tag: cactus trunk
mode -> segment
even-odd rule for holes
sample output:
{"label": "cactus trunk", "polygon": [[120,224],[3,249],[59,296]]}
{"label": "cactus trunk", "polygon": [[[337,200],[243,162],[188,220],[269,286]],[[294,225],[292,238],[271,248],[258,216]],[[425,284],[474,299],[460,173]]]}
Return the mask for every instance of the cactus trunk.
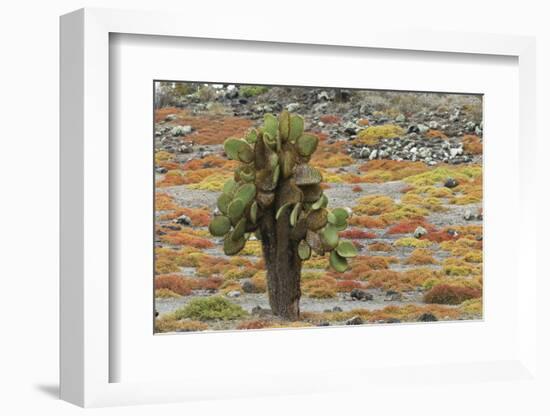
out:
{"label": "cactus trunk", "polygon": [[260,226],[262,238],[262,246],[267,272],[267,285],[269,301],[273,314],[287,320],[299,320],[299,302],[301,295],[300,286],[301,264],[297,249],[298,243],[290,238],[289,212],[284,213],[277,221],[273,212],[269,212],[263,216]]}

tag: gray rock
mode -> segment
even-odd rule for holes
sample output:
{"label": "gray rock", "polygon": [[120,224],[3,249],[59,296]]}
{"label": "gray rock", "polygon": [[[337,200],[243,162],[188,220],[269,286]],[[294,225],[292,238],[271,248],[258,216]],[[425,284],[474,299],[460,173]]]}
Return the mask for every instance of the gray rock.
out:
{"label": "gray rock", "polygon": [[370,153],[369,158],[369,160],[377,159],[376,158],[378,154],[378,151],[375,149]]}
{"label": "gray rock", "polygon": [[480,126],[476,126],[475,129],[475,134],[479,136],[481,136],[483,131],[482,130]]}
{"label": "gray rock", "polygon": [[357,134],[358,130],[359,132],[359,128],[355,123],[351,122],[348,122],[342,127],[344,128],[344,132],[348,134],[349,135]]}
{"label": "gray rock", "polygon": [[230,291],[225,295],[228,297],[234,298],[238,297],[242,296],[241,295],[240,291],[234,290],[235,291]]}
{"label": "gray rock", "polygon": [[373,295],[363,290],[356,288],[354,288],[350,293],[350,297],[355,300],[365,300],[365,301],[369,300],[373,300]]}
{"label": "gray rock", "polygon": [[456,108],[451,114],[449,118],[449,119],[451,122],[455,122],[459,121],[460,115],[460,109]]}
{"label": "gray rock", "polygon": [[453,188],[457,186],[458,186],[458,182],[453,178],[447,178],[445,182],[444,181],[444,186],[448,188]]}
{"label": "gray rock", "polygon": [[345,322],[346,325],[362,325],[364,322],[362,318],[358,316],[354,316]]}
{"label": "gray rock", "polygon": [[429,127],[423,124],[419,124],[417,125],[418,131],[418,133],[423,134],[425,134],[429,129]]}
{"label": "gray rock", "polygon": [[424,227],[420,226],[418,226],[415,230],[413,234],[414,237],[416,238],[420,238],[428,233],[426,229]]}
{"label": "gray rock", "polygon": [[188,125],[183,125],[185,126],[176,126],[171,129],[171,134],[174,136],[183,136],[188,134],[192,132],[192,127]]}
{"label": "gray rock", "polygon": [[468,121],[465,126],[465,130],[470,131],[470,132],[475,130],[476,124],[472,121]]}
{"label": "gray rock", "polygon": [[390,318],[386,320],[385,323],[401,323],[401,320],[400,320],[396,318]]}
{"label": "gray rock", "polygon": [[476,216],[474,214],[471,210],[466,210],[463,215],[464,220],[468,221],[473,220],[474,220]]}
{"label": "gray rock", "polygon": [[321,91],[317,96],[317,100],[320,101],[324,100],[325,101],[329,101],[330,99],[328,93],[325,91]]}
{"label": "gray rock", "polygon": [[185,144],[180,147],[180,152],[186,154],[192,153],[193,151],[193,146],[190,144]]}
{"label": "gray rock", "polygon": [[332,312],[342,312],[343,310],[342,308],[338,306],[334,306],[332,309]]}
{"label": "gray rock", "polygon": [[174,222],[181,225],[192,226],[192,222],[190,218],[189,217],[185,215],[182,215],[175,219],[174,218]]}
{"label": "gray rock", "polygon": [[286,106],[287,111],[292,112],[296,111],[300,108],[300,104],[298,103],[291,103]]}
{"label": "gray rock", "polygon": [[401,123],[405,122],[406,121],[406,117],[402,114],[399,114],[395,119],[396,122]]}
{"label": "gray rock", "polygon": [[433,120],[428,123],[428,127],[431,129],[437,129],[439,125],[438,124],[437,122]]}
{"label": "gray rock", "polygon": [[164,174],[167,173],[168,170],[164,167],[158,167],[155,169],[156,173],[160,174]]}
{"label": "gray rock", "polygon": [[248,293],[257,293],[258,291],[255,285],[249,280],[245,280],[241,285],[243,292]]}
{"label": "gray rock", "polygon": [[165,117],[165,121],[173,121],[177,119],[175,118],[177,118],[175,114],[170,114]]}

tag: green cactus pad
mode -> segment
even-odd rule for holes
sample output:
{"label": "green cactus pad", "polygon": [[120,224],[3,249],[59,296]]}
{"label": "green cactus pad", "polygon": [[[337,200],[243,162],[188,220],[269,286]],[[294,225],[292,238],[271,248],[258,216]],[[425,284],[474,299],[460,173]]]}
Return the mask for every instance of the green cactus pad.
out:
{"label": "green cactus pad", "polygon": [[245,205],[242,200],[238,199],[234,199],[229,205],[227,209],[227,214],[232,224],[236,224],[240,219],[243,215],[245,207]]}
{"label": "green cactus pad", "polygon": [[228,207],[232,200],[232,196],[228,194],[224,193],[223,193],[218,197],[217,202],[217,206],[220,211],[224,214],[227,214],[228,210]]}
{"label": "green cactus pad", "polygon": [[237,241],[243,237],[246,231],[246,219],[247,218],[243,217],[237,223],[231,235],[232,240]]}
{"label": "green cactus pad", "polygon": [[318,233],[308,230],[306,233],[306,241],[313,251],[317,254],[321,256],[325,254],[325,249]]}
{"label": "green cactus pad", "polygon": [[233,180],[235,179],[228,179],[230,180],[226,181],[223,187],[223,193],[228,195],[232,196],[237,187],[237,183]]}
{"label": "green cactus pad", "polygon": [[274,115],[270,114],[265,114],[264,117],[264,124],[263,126],[264,134],[267,133],[273,139],[275,139],[277,135],[278,129],[278,121],[276,117]]}
{"label": "green cactus pad", "polygon": [[321,239],[326,248],[333,249],[337,247],[339,240],[338,231],[333,225],[327,224],[320,233]]}
{"label": "green cactus pad", "polygon": [[311,209],[316,210],[320,209],[321,208],[326,208],[326,207],[328,204],[328,197],[324,194],[322,194],[318,201],[314,203],[311,207]]}
{"label": "green cactus pad", "polygon": [[347,220],[349,216],[349,214],[347,210],[343,208],[336,208],[330,212],[328,216],[328,221],[332,224],[338,229],[341,230],[346,228],[347,224]]}
{"label": "green cactus pad", "polygon": [[306,241],[302,240],[298,245],[298,255],[300,259],[304,261],[309,259],[311,255],[311,249],[309,245],[308,245]]}
{"label": "green cactus pad", "polygon": [[246,163],[251,163],[254,159],[254,153],[253,149],[249,146],[243,146],[238,152],[238,158],[241,162]]}
{"label": "green cactus pad", "polygon": [[238,168],[238,175],[241,180],[245,182],[253,182],[255,179],[255,170],[250,166],[241,166]]}
{"label": "green cactus pad", "polygon": [[246,240],[242,237],[236,241],[231,238],[231,234],[227,234],[225,238],[224,239],[224,245],[223,249],[225,254],[228,255],[234,255],[241,251],[244,247],[246,243]]}
{"label": "green cactus pad", "polygon": [[268,147],[266,146],[262,137],[258,137],[257,141],[254,147],[255,161],[254,160],[256,170],[260,170],[266,168],[268,161]]}
{"label": "green cactus pad", "polygon": [[256,196],[256,199],[260,207],[265,209],[268,208],[273,204],[275,196],[274,193],[270,192],[258,192]]}
{"label": "green cactus pad", "polygon": [[278,220],[283,214],[286,210],[286,209],[290,207],[291,204],[290,203],[286,203],[281,206],[280,207],[277,211],[275,219]]}
{"label": "green cactus pad", "polygon": [[300,203],[296,203],[291,213],[290,218],[290,224],[293,228],[296,225],[299,213],[300,213],[302,204]]}
{"label": "green cactus pad", "polygon": [[321,187],[318,183],[313,185],[309,185],[300,187],[303,193],[304,197],[304,202],[314,203],[318,201],[321,196],[323,192]]}
{"label": "green cactus pad", "polygon": [[280,114],[279,119],[279,133],[281,140],[283,143],[287,141],[289,136],[290,124],[290,115],[288,111],[285,110]]}
{"label": "green cactus pad", "polygon": [[322,182],[322,176],[320,172],[316,169],[307,164],[303,163],[296,165],[295,172],[296,184],[299,186],[304,186],[318,184]]}
{"label": "green cactus pad", "polygon": [[251,183],[247,183],[242,185],[235,191],[234,198],[239,199],[242,201],[245,207],[253,200],[256,194],[256,186]]}
{"label": "green cactus pad", "polygon": [[256,224],[257,223],[258,209],[258,204],[255,200],[250,207],[249,216],[252,224]]}
{"label": "green cactus pad", "polygon": [[292,114],[290,116],[289,129],[289,133],[288,140],[293,143],[303,134],[304,128],[304,119],[298,115]]}
{"label": "green cactus pad", "polygon": [[279,180],[280,174],[280,167],[278,164],[273,171],[272,182],[273,190],[277,185]]}
{"label": "green cactus pad", "polygon": [[341,256],[335,250],[333,251],[332,251],[330,255],[329,260],[330,265],[334,268],[334,270],[340,273],[344,272],[349,268],[348,264],[347,259]]}
{"label": "green cactus pad", "polygon": [[235,160],[239,161],[239,153],[243,148],[250,147],[246,141],[241,139],[235,138],[227,138],[224,143],[224,150],[229,159]]}
{"label": "green cactus pad", "polygon": [[268,147],[273,150],[276,150],[277,148],[277,141],[276,136],[273,136],[266,132],[264,132],[263,136],[263,140],[267,147]]}
{"label": "green cactus pad", "polygon": [[296,155],[292,150],[288,149],[283,151],[280,160],[282,175],[285,179],[289,177],[293,174],[296,161]]}
{"label": "green cactus pad", "polygon": [[348,258],[352,257],[356,257],[358,253],[357,249],[354,244],[350,241],[340,241],[337,247],[336,248],[336,252],[342,257]]}
{"label": "green cactus pad", "polygon": [[218,216],[214,216],[209,225],[209,230],[210,234],[214,236],[219,237],[223,236],[228,233],[231,227],[231,223],[228,217],[222,215]]}
{"label": "green cactus pad", "polygon": [[247,133],[245,137],[245,140],[250,144],[255,144],[257,140],[258,136],[258,133],[256,129],[252,128]]}
{"label": "green cactus pad", "polygon": [[296,141],[296,147],[298,152],[301,156],[308,157],[312,155],[315,151],[317,147],[318,143],[318,137],[310,134],[302,134]]}

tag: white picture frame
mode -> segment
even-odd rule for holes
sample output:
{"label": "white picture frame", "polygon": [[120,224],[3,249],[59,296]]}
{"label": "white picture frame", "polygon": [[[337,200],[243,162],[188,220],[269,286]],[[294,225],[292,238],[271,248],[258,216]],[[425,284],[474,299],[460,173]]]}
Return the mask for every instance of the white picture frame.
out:
{"label": "white picture frame", "polygon": [[[222,378],[219,382],[196,377],[172,381],[113,382],[111,368],[119,358],[112,348],[111,312],[114,308],[109,278],[113,265],[109,250],[110,228],[110,172],[113,168],[109,153],[110,117],[109,109],[110,81],[109,68],[110,34],[118,34],[213,39],[255,42],[277,42],[282,49],[291,44],[433,52],[443,54],[502,55],[517,59],[519,71],[518,141],[531,144],[535,139],[535,40],[528,37],[463,33],[439,33],[405,30],[393,27],[361,29],[350,27],[336,33],[327,33],[321,26],[307,31],[290,27],[281,33],[274,24],[251,25],[245,35],[232,32],[231,26],[222,24],[207,28],[199,22],[187,19],[184,26],[178,14],[96,9],[83,9],[61,17],[61,350],[61,398],[82,407],[167,402],[215,398],[229,398],[280,394],[325,393],[390,383],[397,376],[406,384],[416,382],[421,385],[449,382],[440,374],[447,372],[461,382],[479,386],[484,381],[493,382],[504,381],[515,387],[538,389],[542,387],[536,361],[537,335],[535,236],[536,225],[535,210],[532,178],[535,167],[533,154],[519,147],[519,211],[521,216],[515,249],[522,275],[517,295],[517,345],[507,357],[492,361],[424,363],[405,368],[372,368],[353,371],[348,368],[319,368],[320,372],[296,370],[294,374],[272,373],[262,379],[238,380],[230,385]],[[487,389],[488,397],[498,398],[497,389]],[[442,388],[444,394],[452,395],[451,388]],[[222,342],[223,334],[217,334],[216,342]]]}

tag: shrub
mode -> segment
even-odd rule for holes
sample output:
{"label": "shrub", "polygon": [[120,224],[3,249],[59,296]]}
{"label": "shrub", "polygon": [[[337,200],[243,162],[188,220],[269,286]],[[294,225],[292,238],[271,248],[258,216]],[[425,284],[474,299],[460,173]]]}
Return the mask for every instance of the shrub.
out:
{"label": "shrub", "polygon": [[175,169],[177,170],[169,170],[164,176],[164,178],[156,183],[156,187],[161,187],[174,186],[183,185],[185,182],[183,171]]}
{"label": "shrub", "polygon": [[376,234],[366,231],[355,228],[345,230],[339,233],[340,237],[350,239],[371,239],[376,238]]}
{"label": "shrub", "polygon": [[272,324],[268,321],[262,320],[249,320],[251,321],[246,321],[242,322],[237,325],[236,329],[241,330],[248,330],[261,329],[269,327]]}
{"label": "shrub", "polygon": [[426,137],[430,139],[437,138],[442,139],[446,139],[448,138],[444,133],[439,130],[429,129],[425,135],[425,137]]}
{"label": "shrub", "polygon": [[321,279],[314,280],[310,280],[302,283],[302,289],[304,293],[308,296],[312,298],[324,299],[329,298],[334,298],[336,295],[336,280],[328,276]]}
{"label": "shrub", "polygon": [[470,154],[477,155],[482,154],[483,150],[483,146],[480,138],[476,135],[464,135],[463,138],[463,147],[465,152]]}
{"label": "shrub", "polygon": [[161,298],[165,299],[172,298],[178,298],[182,296],[177,293],[176,293],[169,289],[165,288],[160,288],[162,289],[156,289],[155,292],[155,298]]}
{"label": "shrub", "polygon": [[428,223],[425,220],[414,219],[410,220],[403,220],[398,222],[393,225],[387,230],[386,234],[390,235],[395,234],[410,234],[414,232],[418,226],[425,228],[428,232],[435,231],[435,227],[433,225]]}
{"label": "shrub", "polygon": [[390,244],[383,242],[375,242],[377,243],[369,244],[368,246],[368,250],[371,251],[376,251],[389,252],[394,250],[392,246]]}
{"label": "shrub", "polygon": [[376,145],[381,139],[386,138],[391,138],[398,137],[404,134],[404,130],[400,126],[389,124],[385,124],[387,125],[372,126],[360,131],[357,136],[356,142],[367,145]]}
{"label": "shrub", "polygon": [[239,91],[241,95],[247,98],[254,97],[262,94],[268,92],[269,88],[265,86],[264,86],[243,85],[245,86],[240,86]]}
{"label": "shrub", "polygon": [[372,195],[359,198],[358,205],[353,208],[354,213],[360,214],[375,215],[379,215],[383,213],[390,212],[396,209],[395,203],[392,198],[382,195]]}
{"label": "shrub", "polygon": [[481,291],[479,290],[465,287],[446,285],[448,284],[440,284],[433,287],[430,291],[425,294],[423,299],[425,303],[445,304],[454,305],[458,305],[467,300],[481,297]]}
{"label": "shrub", "polygon": [[464,301],[460,306],[460,309],[465,313],[469,315],[481,316],[482,312],[482,302],[481,298],[476,298],[478,299],[472,299]]}
{"label": "shrub", "polygon": [[175,245],[182,245],[195,248],[202,249],[214,247],[214,243],[208,239],[202,238],[185,231],[172,231],[160,236],[160,241],[168,244]]}
{"label": "shrub", "polygon": [[323,114],[320,118],[320,121],[326,124],[335,124],[341,122],[341,117],[336,115],[328,114],[324,115]]}
{"label": "shrub", "polygon": [[418,248],[413,251],[409,257],[405,262],[406,264],[417,265],[436,264],[437,262],[429,250]]}
{"label": "shrub", "polygon": [[240,306],[231,302],[223,297],[217,296],[213,296],[211,297],[195,298],[182,308],[175,311],[174,314],[177,319],[187,318],[201,321],[214,320],[232,320],[241,318],[246,316],[247,312]]}
{"label": "shrub", "polygon": [[267,288],[266,272],[264,271],[258,271],[251,279],[251,281],[255,288],[257,292],[264,293],[266,292]]}
{"label": "shrub", "polygon": [[176,209],[178,207],[174,200],[170,195],[162,193],[156,193],[155,196],[155,207],[157,211],[172,210]]}
{"label": "shrub", "polygon": [[429,247],[432,243],[429,241],[425,240],[417,239],[413,237],[405,237],[400,239],[399,239],[394,242],[394,245],[400,247],[405,247],[424,248]]}
{"label": "shrub", "polygon": [[155,332],[159,333],[179,331],[180,332],[184,332],[203,331],[208,329],[208,325],[202,322],[195,321],[191,320],[179,320],[175,318],[172,314],[160,317],[155,319]]}
{"label": "shrub", "polygon": [[171,274],[161,275],[155,277],[155,290],[166,289],[183,296],[190,295],[192,292],[192,286],[189,280],[183,277],[177,275]]}
{"label": "shrub", "polygon": [[370,216],[362,215],[355,215],[350,218],[349,223],[351,225],[353,225],[368,228],[373,228],[377,229],[386,227],[386,224],[381,219]]}

